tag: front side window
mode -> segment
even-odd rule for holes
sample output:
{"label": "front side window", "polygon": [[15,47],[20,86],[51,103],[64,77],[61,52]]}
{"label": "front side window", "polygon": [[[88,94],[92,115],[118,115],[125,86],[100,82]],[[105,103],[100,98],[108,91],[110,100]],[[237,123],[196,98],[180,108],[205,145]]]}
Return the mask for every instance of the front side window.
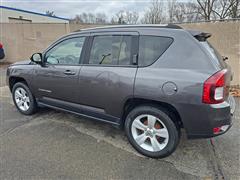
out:
{"label": "front side window", "polygon": [[168,37],[153,36],[143,35],[145,36],[140,36],[139,43],[139,55],[138,64],[141,66],[147,66],[152,64],[153,63],[166,51],[173,41],[173,39]]}
{"label": "front side window", "polygon": [[65,40],[55,46],[50,50],[46,53],[45,57],[47,65],[48,64],[53,64],[55,65],[60,64],[71,65],[75,65],[79,64],[81,54],[85,38],[86,37],[80,37],[76,38],[73,38]]}
{"label": "front side window", "polygon": [[95,36],[93,40],[92,46],[90,54],[89,64],[96,64],[101,65],[99,64],[106,65],[130,65],[131,63],[131,54],[132,40],[131,36],[122,36],[118,35],[116,36]]}

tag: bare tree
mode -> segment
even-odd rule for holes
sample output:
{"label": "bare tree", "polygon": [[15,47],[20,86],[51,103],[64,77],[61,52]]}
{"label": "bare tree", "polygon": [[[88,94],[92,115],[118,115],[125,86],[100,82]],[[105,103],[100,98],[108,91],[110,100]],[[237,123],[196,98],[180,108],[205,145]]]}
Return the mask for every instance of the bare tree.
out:
{"label": "bare tree", "polygon": [[110,21],[111,24],[118,24],[116,20],[115,21],[115,17],[112,17]]}
{"label": "bare tree", "polygon": [[199,13],[203,16],[205,20],[217,19],[224,20],[222,19],[233,18],[237,18],[239,15],[239,0],[197,0],[200,10]]}
{"label": "bare tree", "polygon": [[92,13],[88,13],[87,15],[87,19],[88,19],[87,23],[93,24],[96,23],[96,16]]}
{"label": "bare tree", "polygon": [[85,13],[80,14],[80,16],[83,20],[84,23],[91,23],[89,21],[88,14],[84,12]]}
{"label": "bare tree", "polygon": [[117,20],[117,24],[126,24],[124,16],[125,16],[124,13],[126,13],[122,10],[120,11],[117,13],[116,12],[116,16],[115,14]]}
{"label": "bare tree", "polygon": [[54,11],[51,11],[47,10],[45,14],[49,16],[55,16],[55,15]]}
{"label": "bare tree", "polygon": [[125,24],[124,17],[124,11],[122,10],[118,12],[112,17],[111,22],[111,24]]}
{"label": "bare tree", "polygon": [[185,14],[187,10],[186,11],[186,7],[185,3],[178,3],[175,9],[174,8],[174,12],[170,12],[173,14],[170,16],[169,15],[170,19],[172,15],[172,19],[175,19],[170,21],[170,22],[174,22],[181,23],[185,21],[186,21],[186,16]]}
{"label": "bare tree", "polygon": [[[168,3],[168,10],[169,22],[172,23],[175,21],[175,16],[179,15],[178,12],[179,8],[178,7],[184,4],[182,3],[177,3],[176,0],[169,0]],[[180,8],[181,10],[181,7]]]}
{"label": "bare tree", "polygon": [[230,17],[233,18],[240,18],[240,1],[239,0],[235,0],[235,1],[232,7],[231,6]]}
{"label": "bare tree", "polygon": [[107,22],[107,17],[105,13],[97,13],[96,16],[96,24],[106,24]]}
{"label": "bare tree", "polygon": [[[185,23],[186,22],[196,22],[202,20],[202,17],[200,13],[199,13],[201,10],[197,4],[193,2],[187,2],[189,3],[185,3],[182,5],[182,9]],[[180,12],[179,14],[181,14]],[[180,6],[181,8],[181,5]]]}
{"label": "bare tree", "polygon": [[80,15],[76,15],[75,18],[71,19],[70,22],[71,23],[79,24],[83,23],[83,21]]}
{"label": "bare tree", "polygon": [[106,24],[107,22],[107,17],[105,13],[99,13],[95,14],[91,13],[86,13],[84,12],[80,14],[75,16],[76,17],[71,20],[71,23],[78,23],[93,24]]}
{"label": "bare tree", "polygon": [[113,16],[111,20],[111,24],[137,24],[139,18],[139,14],[137,12],[133,11],[126,11],[122,10],[120,11]]}
{"label": "bare tree", "polygon": [[232,8],[238,0],[218,0],[215,4],[215,9],[214,7],[213,11],[218,18],[220,19],[224,19],[230,16],[231,14]]}
{"label": "bare tree", "polygon": [[218,0],[197,0],[198,6],[199,4],[200,9],[199,13],[202,15],[205,20],[211,20],[211,16],[212,18],[214,11],[214,7],[216,6],[214,6],[217,1]]}
{"label": "bare tree", "polygon": [[137,12],[133,11],[126,11],[125,16],[125,22],[128,24],[137,24],[139,18],[139,14]]}
{"label": "bare tree", "polygon": [[168,2],[168,11],[167,9],[168,17],[169,19],[167,20],[171,23],[175,23],[190,22],[195,22],[199,20],[200,20],[199,14],[200,8],[199,10],[198,4],[197,4],[193,2],[178,2],[175,0],[171,0],[169,1]]}
{"label": "bare tree", "polygon": [[144,16],[142,20],[142,23],[151,24],[159,24],[166,20],[166,17],[163,11],[163,1],[159,0],[152,0],[151,4],[147,11],[144,14]]}

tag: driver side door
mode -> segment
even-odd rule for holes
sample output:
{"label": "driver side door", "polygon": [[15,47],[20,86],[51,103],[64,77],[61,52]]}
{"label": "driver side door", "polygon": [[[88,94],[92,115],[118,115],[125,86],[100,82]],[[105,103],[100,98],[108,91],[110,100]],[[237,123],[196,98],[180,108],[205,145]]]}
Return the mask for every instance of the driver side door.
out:
{"label": "driver side door", "polygon": [[82,55],[82,51],[85,41],[86,37],[74,37],[65,39],[54,45],[50,49],[45,52],[43,57],[44,59],[44,66],[39,66],[35,69],[34,80],[35,85],[34,85],[36,93],[40,102],[46,103],[50,105],[57,106],[63,104],[66,102],[76,102],[78,96],[77,93],[77,87],[80,69],[81,69],[80,63]]}

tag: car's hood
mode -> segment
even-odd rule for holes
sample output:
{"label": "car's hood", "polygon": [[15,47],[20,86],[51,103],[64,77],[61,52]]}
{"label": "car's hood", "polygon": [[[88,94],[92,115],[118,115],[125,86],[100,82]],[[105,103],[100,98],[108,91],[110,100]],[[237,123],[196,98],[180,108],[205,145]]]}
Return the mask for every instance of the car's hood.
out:
{"label": "car's hood", "polygon": [[23,60],[25,61],[20,61],[13,64],[12,63],[13,66],[18,65],[26,65],[31,64],[31,61],[29,60]]}

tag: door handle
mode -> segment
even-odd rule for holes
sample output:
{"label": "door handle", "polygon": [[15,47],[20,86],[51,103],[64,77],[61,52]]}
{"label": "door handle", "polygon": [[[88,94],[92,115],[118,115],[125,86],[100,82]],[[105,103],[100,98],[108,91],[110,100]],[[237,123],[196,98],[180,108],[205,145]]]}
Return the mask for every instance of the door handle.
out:
{"label": "door handle", "polygon": [[73,71],[67,70],[64,72],[64,74],[69,75],[73,75],[77,74]]}

